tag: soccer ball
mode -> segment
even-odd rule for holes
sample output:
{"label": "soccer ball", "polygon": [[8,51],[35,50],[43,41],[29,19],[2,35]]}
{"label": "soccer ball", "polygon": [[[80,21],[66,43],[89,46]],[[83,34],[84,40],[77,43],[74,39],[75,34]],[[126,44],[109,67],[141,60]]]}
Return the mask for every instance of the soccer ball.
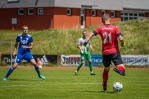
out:
{"label": "soccer ball", "polygon": [[119,92],[123,89],[123,85],[119,82],[115,82],[113,85],[113,89],[115,92]]}

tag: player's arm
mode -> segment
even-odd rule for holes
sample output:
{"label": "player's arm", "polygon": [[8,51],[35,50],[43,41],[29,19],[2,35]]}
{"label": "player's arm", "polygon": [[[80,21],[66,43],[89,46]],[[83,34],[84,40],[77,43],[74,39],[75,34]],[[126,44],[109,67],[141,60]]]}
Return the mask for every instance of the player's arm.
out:
{"label": "player's arm", "polygon": [[85,46],[81,46],[80,44],[77,44],[77,48],[81,50],[83,54],[84,49],[85,51]]}
{"label": "player's arm", "polygon": [[82,43],[80,39],[79,39],[77,43],[77,48],[80,49],[81,53],[84,53],[85,49],[85,46],[82,46]]}
{"label": "player's arm", "polygon": [[31,49],[33,48],[33,42],[31,42],[29,46],[22,45],[22,48]]}
{"label": "player's arm", "polygon": [[125,45],[124,39],[121,33],[119,35],[118,33],[118,38],[121,43],[121,46],[124,47]]}
{"label": "player's arm", "polygon": [[86,39],[84,44],[86,47],[86,45],[89,41],[95,34],[94,32],[91,32],[87,38]]}
{"label": "player's arm", "polygon": [[80,50],[81,46],[77,44],[77,48],[79,48]]}
{"label": "player's arm", "polygon": [[81,44],[82,46],[80,38],[77,42],[76,48],[77,47],[79,49],[82,47]]}
{"label": "player's arm", "polygon": [[17,52],[17,50],[19,42],[16,42],[14,48],[13,56],[16,56]]}
{"label": "player's arm", "polygon": [[117,27],[119,26],[115,26],[116,32],[116,34],[118,38],[121,43],[121,46],[124,47],[125,45],[125,43],[122,35],[119,28]]}
{"label": "player's arm", "polygon": [[91,51],[94,51],[94,49],[90,43],[90,47]]}

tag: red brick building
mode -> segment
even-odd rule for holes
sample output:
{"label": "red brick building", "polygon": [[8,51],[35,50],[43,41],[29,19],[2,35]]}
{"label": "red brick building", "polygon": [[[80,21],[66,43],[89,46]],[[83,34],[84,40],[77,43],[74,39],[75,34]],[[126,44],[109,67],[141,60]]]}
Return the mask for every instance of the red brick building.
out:
{"label": "red brick building", "polygon": [[[108,1],[104,0],[0,0],[0,29],[20,29],[23,24],[27,25],[31,28],[29,29],[38,30],[56,28],[82,28],[87,27],[101,23],[101,15],[105,12],[109,13],[110,14],[112,18],[112,22],[114,22],[124,20],[138,19],[139,18],[149,17],[149,1],[145,0],[140,1],[138,0],[112,0]],[[132,2],[135,1],[135,4]]]}

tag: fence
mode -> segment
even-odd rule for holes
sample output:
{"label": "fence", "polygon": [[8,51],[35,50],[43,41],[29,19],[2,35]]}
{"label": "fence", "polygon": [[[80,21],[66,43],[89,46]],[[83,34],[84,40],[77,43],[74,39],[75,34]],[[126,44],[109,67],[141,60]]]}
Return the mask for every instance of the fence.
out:
{"label": "fence", "polygon": [[[47,64],[51,63],[54,64],[61,63],[61,65],[66,66],[76,66],[81,62],[80,55],[60,55],[62,56],[54,55],[33,55],[35,59],[38,58],[40,58],[41,62],[46,65]],[[122,60],[125,65],[130,66],[141,66],[139,67],[148,66],[149,68],[149,55],[122,55],[121,58],[122,56]],[[12,42],[4,42],[0,42],[0,44],[6,44],[4,43],[8,44],[9,43],[11,45],[10,48],[10,54],[1,54],[1,62],[4,61],[8,64],[11,64],[11,66],[14,61],[14,58],[12,56]],[[103,65],[102,60],[102,55],[98,55],[98,54],[96,55],[91,55],[92,59],[93,66],[101,66]],[[27,63],[27,61],[26,60],[22,60],[22,63]],[[61,57],[60,60],[57,58]],[[86,64],[88,64],[87,62]],[[111,64],[113,64],[112,62]]]}
{"label": "fence", "polygon": [[[122,55],[121,58],[122,56],[122,60],[125,65],[130,66],[148,66],[149,68],[149,55]],[[61,55],[61,64],[65,66],[76,66],[80,63],[81,59],[80,60],[80,55]],[[102,60],[102,55],[91,55],[92,59],[93,66],[101,66],[103,65]],[[112,62],[111,64],[113,64]]]}
{"label": "fence", "polygon": [[[0,54],[2,54],[3,53],[4,54],[5,53],[5,54],[8,54],[6,53],[7,51],[5,51],[9,49],[9,52],[8,52],[10,56],[10,59],[11,61],[10,64],[12,65],[12,44],[13,42],[12,41],[0,41],[0,44],[2,47],[0,47]],[[6,45],[8,45],[7,47]],[[5,47],[4,47],[5,46]],[[9,49],[10,48],[10,49]]]}

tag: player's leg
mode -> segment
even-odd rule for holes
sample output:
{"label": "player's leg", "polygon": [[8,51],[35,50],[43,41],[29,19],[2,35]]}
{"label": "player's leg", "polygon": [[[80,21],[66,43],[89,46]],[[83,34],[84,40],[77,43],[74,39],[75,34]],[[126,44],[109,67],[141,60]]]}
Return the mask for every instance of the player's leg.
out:
{"label": "player's leg", "polygon": [[103,90],[106,91],[107,89],[107,83],[109,76],[108,77],[109,73],[110,67],[104,67],[103,76],[102,74],[103,82]]}
{"label": "player's leg", "polygon": [[125,67],[123,63],[121,58],[120,53],[116,53],[113,57],[112,62],[113,60],[113,62],[117,68],[114,68],[113,70],[123,76],[125,76]]}
{"label": "player's leg", "polygon": [[87,57],[89,64],[90,71],[90,75],[95,75],[97,74],[93,73],[93,67],[91,58],[91,54],[88,54]]}
{"label": "player's leg", "polygon": [[9,76],[14,70],[18,65],[22,59],[23,57],[23,55],[17,54],[17,56],[16,56],[14,65],[10,67],[7,73],[3,79],[3,80],[7,80]]}
{"label": "player's leg", "polygon": [[103,55],[103,61],[104,69],[102,77],[103,79],[103,84],[102,82],[103,86],[103,90],[106,91],[107,89],[107,83],[109,76],[108,77],[109,74],[111,61],[111,56],[109,55]]}
{"label": "player's leg", "polygon": [[20,62],[23,57],[23,55],[18,54],[15,59],[15,61],[14,65],[10,67],[7,73],[3,79],[4,80],[6,81],[7,80],[9,76],[14,70],[18,65],[19,62],[20,64]]}
{"label": "player's leg", "polygon": [[46,79],[40,72],[39,66],[37,64],[35,60],[30,52],[29,52],[25,54],[25,59],[28,61],[32,64],[33,64],[36,71],[38,75],[38,77],[44,80]]}
{"label": "player's leg", "polygon": [[79,74],[78,73],[78,72],[83,65],[84,63],[85,65],[86,58],[85,54],[81,54],[81,61],[79,65],[77,66],[77,70],[75,71],[75,75]]}
{"label": "player's leg", "polygon": [[11,74],[18,65],[17,63],[14,63],[14,65],[10,67],[7,73],[3,79],[4,80],[8,80],[9,75]]}
{"label": "player's leg", "polygon": [[32,59],[31,58],[30,63],[33,64],[36,71],[38,75],[38,77],[44,80],[46,79],[40,72],[40,68],[39,67],[34,59]]}

